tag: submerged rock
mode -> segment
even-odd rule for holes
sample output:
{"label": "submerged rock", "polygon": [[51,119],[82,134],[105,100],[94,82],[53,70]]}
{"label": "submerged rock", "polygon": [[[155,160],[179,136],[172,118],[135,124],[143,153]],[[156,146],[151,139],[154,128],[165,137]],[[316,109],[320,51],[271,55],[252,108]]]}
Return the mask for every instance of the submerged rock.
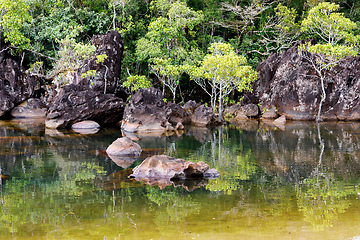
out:
{"label": "submerged rock", "polygon": [[156,155],[151,157],[146,158],[140,165],[134,168],[131,177],[137,180],[143,181],[148,184],[152,184],[155,182],[169,182],[175,179],[196,179],[211,178],[218,177],[219,173],[214,169],[209,169],[209,165],[203,162],[194,163],[190,161],[186,161],[183,159],[176,159],[172,157],[164,155]]}
{"label": "submerged rock", "polygon": [[133,173],[131,177],[141,180],[142,179],[164,179],[179,178],[184,175],[184,166],[186,161],[183,159],[176,159],[172,157],[164,155],[156,155],[151,157],[146,158],[141,164],[133,169]]}

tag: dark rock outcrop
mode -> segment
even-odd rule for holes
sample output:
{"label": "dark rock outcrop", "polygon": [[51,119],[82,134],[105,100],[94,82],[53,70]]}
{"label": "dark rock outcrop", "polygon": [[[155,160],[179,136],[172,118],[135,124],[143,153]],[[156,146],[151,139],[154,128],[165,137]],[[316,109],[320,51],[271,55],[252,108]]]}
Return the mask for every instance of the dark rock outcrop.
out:
{"label": "dark rock outcrop", "polygon": [[194,112],[196,108],[200,106],[201,105],[195,102],[197,101],[192,100],[190,100],[184,104],[183,108],[184,110],[189,112],[192,113]]}
{"label": "dark rock outcrop", "polygon": [[[123,48],[123,40],[117,31],[112,31],[104,35],[97,35],[92,38],[91,43],[96,46],[97,50],[96,55],[106,54],[107,56],[103,63],[98,63],[96,58],[91,60],[73,76],[74,80],[68,81],[74,83],[65,86],[60,90],[52,100],[47,114],[46,127],[51,128],[65,128],[71,123],[86,120],[93,120],[102,125],[107,124],[117,124],[122,118],[124,107],[124,103],[122,99],[115,96],[116,85],[120,76],[120,70]],[[82,79],[81,74],[89,70],[96,70],[97,73],[95,77]]]}
{"label": "dark rock outcrop", "polygon": [[184,108],[179,105],[175,103],[169,102],[166,107],[166,115],[168,116],[168,120],[171,124],[176,126],[178,123],[185,124],[189,124],[191,120],[190,117],[191,115],[189,111],[184,110]]}
{"label": "dark rock outcrop", "polygon": [[162,98],[162,94],[161,91],[155,88],[151,87],[146,89],[141,89],[131,97],[125,108],[121,127],[124,131],[129,132],[151,132],[172,130],[168,128],[170,128],[171,124],[168,120],[170,115],[172,111],[167,111],[166,105]]}
{"label": "dark rock outcrop", "polygon": [[10,112],[14,107],[28,99],[34,96],[35,90],[37,86],[35,79],[32,77],[28,76],[21,71],[21,67],[19,65],[15,60],[9,58],[3,59],[0,64],[0,117]]}
{"label": "dark rock outcrop", "polygon": [[51,128],[65,128],[75,122],[86,120],[93,120],[103,125],[106,124],[115,124],[121,120],[122,118],[124,107],[124,103],[122,99],[117,97],[113,94],[103,94],[103,93],[91,90],[89,87],[71,84],[62,88],[61,90],[53,100],[48,110],[46,122],[46,127]]}
{"label": "dark rock outcrop", "polygon": [[[285,115],[286,119],[303,120],[315,120],[322,94],[320,79],[311,65],[298,54],[298,44],[292,48],[281,54],[272,54],[264,61],[257,65],[257,69],[259,78],[254,84],[254,96],[248,95],[246,99],[256,99],[261,105],[261,109],[265,108],[276,107],[280,115]],[[326,99],[322,107],[321,116],[323,120],[360,120],[360,100],[359,96],[360,90],[360,57],[349,57],[326,73],[325,89],[326,93]],[[258,103],[254,100],[253,103]]]}
{"label": "dark rock outcrop", "polygon": [[205,105],[200,105],[202,106],[197,107],[191,117],[191,124],[197,126],[204,126],[221,125],[222,123],[219,119],[214,113],[212,108],[208,107],[205,107]]}
{"label": "dark rock outcrop", "polygon": [[117,84],[120,77],[121,71],[121,64],[123,53],[123,39],[118,31],[111,31],[107,34],[101,35],[97,35],[92,38],[90,42],[97,48],[96,55],[106,54],[107,58],[105,59],[103,63],[97,63],[97,57],[88,62],[85,67],[81,69],[78,77],[81,79],[81,74],[86,72],[90,70],[96,70],[97,74],[93,77],[91,79],[88,77],[84,79],[80,80],[80,85],[90,86],[94,91],[98,91],[104,93],[114,93],[117,89]]}

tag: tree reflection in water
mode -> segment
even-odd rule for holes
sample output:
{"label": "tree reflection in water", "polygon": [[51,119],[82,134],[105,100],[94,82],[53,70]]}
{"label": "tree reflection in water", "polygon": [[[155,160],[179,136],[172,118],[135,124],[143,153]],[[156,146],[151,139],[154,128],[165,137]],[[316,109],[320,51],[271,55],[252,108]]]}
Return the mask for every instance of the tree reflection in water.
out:
{"label": "tree reflection in water", "polygon": [[[114,239],[120,235],[149,234],[154,238],[159,235],[166,239],[170,236],[186,237],[184,229],[201,225],[203,232],[228,231],[228,226],[233,227],[235,231],[255,234],[260,231],[279,231],[278,221],[284,219],[281,228],[293,223],[289,219],[297,219],[302,227],[309,225],[311,229],[320,232],[334,228],[350,212],[356,215],[360,178],[360,124],[333,124],[323,123],[319,125],[290,123],[283,130],[261,122],[247,122],[243,127],[224,126],[219,128],[189,128],[184,135],[163,137],[139,137],[139,143],[143,147],[159,154],[166,152],[172,156],[196,162],[203,161],[220,172],[220,178],[210,180],[207,186],[178,183],[181,187],[167,186],[162,190],[156,186],[152,187],[127,181],[127,174],[130,170],[119,167],[101,152],[120,134],[113,129],[103,129],[99,134],[82,136],[67,132],[59,135],[48,135],[42,130],[19,128],[15,125],[1,125],[0,132],[0,174],[9,175],[10,179],[1,181],[0,236],[48,237],[77,239],[73,232],[80,232],[79,239],[86,234]],[[133,162],[132,167],[140,164],[141,159]]]}

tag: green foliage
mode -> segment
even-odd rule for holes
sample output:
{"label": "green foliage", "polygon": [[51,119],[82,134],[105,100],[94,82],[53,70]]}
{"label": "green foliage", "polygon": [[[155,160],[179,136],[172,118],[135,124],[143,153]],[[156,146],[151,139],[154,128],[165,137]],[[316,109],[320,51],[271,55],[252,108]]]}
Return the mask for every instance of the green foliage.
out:
{"label": "green foliage", "polygon": [[32,19],[28,11],[30,7],[25,0],[0,0],[0,11],[1,9],[0,21],[1,31],[4,36],[6,42],[7,42],[14,46],[19,47],[20,50],[24,50],[26,48],[30,48],[30,40],[26,37],[22,31],[24,24]]}
{"label": "green foliage", "polygon": [[[35,74],[48,72],[55,64],[57,69],[63,63],[55,63],[53,59],[60,59],[58,52],[66,39],[73,39],[77,42],[87,43],[95,34],[103,34],[111,29],[119,31],[124,39],[124,53],[122,63],[121,82],[127,78],[126,70],[128,69],[135,74],[153,77],[151,72],[155,72],[159,82],[175,96],[179,89],[191,92],[186,76],[178,73],[183,71],[182,65],[196,65],[203,57],[210,44],[214,42],[229,42],[234,48],[234,52],[247,55],[248,64],[254,67],[270,53],[279,52],[290,47],[300,38],[299,23],[301,22],[304,37],[315,37],[325,44],[330,37],[335,43],[347,46],[350,49],[330,47],[322,46],[320,50],[315,50],[313,46],[306,46],[307,51],[336,53],[343,56],[352,51],[350,48],[358,45],[359,39],[356,35],[359,30],[354,22],[360,20],[358,12],[359,3],[353,0],[343,1],[336,1],[341,6],[316,0],[301,1],[295,0],[287,3],[269,0],[265,1],[249,0],[233,2],[217,0],[179,1],[156,0],[152,1],[108,0],[81,0],[77,1],[57,0],[0,0],[1,11],[0,22],[2,39],[25,54],[23,64]],[[41,69],[34,68],[37,62],[43,62]],[[60,82],[68,78],[65,73]],[[105,59],[98,59],[97,64],[101,63]],[[160,59],[167,64],[159,63],[159,58]],[[312,7],[308,13],[303,12]],[[351,17],[354,21],[350,21],[347,17]]]}
{"label": "green foliage", "polygon": [[96,70],[90,70],[82,74],[82,78],[90,77],[94,77],[96,74]]}
{"label": "green foliage", "polygon": [[183,72],[182,64],[197,61],[201,54],[195,44],[188,41],[189,37],[185,29],[192,35],[193,28],[202,21],[202,13],[191,9],[183,2],[179,1],[173,2],[159,0],[151,2],[151,9],[159,11],[161,15],[151,21],[148,27],[148,31],[144,37],[138,40],[136,48],[136,56],[139,61],[147,60],[151,65],[151,69],[155,74],[160,82],[165,86],[169,88],[172,93],[174,103],[179,82],[180,78]]}
{"label": "green foliage", "polygon": [[97,55],[96,58],[96,64],[103,63],[104,63],[104,61],[109,57],[105,54],[100,54],[102,55]]}
{"label": "green foliage", "polygon": [[139,90],[139,89],[148,88],[152,86],[152,83],[144,75],[138,76],[140,75],[132,75],[127,78],[127,80],[122,83],[123,86],[130,89],[131,92],[135,92]]}
{"label": "green foliage", "polygon": [[178,87],[180,79],[181,76],[184,71],[184,69],[183,65],[181,65],[171,64],[171,59],[154,58],[153,61],[153,65],[151,65],[152,70],[154,73],[162,83],[163,85],[168,87],[171,91],[173,95],[173,102],[175,102],[176,91]]}
{"label": "green foliage", "polygon": [[350,31],[356,29],[356,24],[349,19],[343,16],[343,13],[335,12],[339,9],[339,5],[332,3],[326,2],[322,2],[317,5],[310,10],[306,18],[302,21],[301,25],[301,29],[303,32],[307,32],[316,36],[320,38],[324,43],[328,43],[332,45],[335,45],[339,43],[349,43],[353,45],[358,43],[359,38],[353,35]]}
{"label": "green foliage", "polygon": [[43,72],[43,64],[42,60],[41,62],[38,62],[38,61],[30,65],[30,68],[27,70],[33,74],[42,74]]}
{"label": "green foliage", "polygon": [[259,38],[258,43],[261,48],[261,54],[268,55],[274,52],[280,52],[293,46],[293,44],[297,41],[300,34],[300,25],[296,21],[297,14],[295,9],[286,7],[280,3],[274,9],[274,15],[268,18],[261,31],[258,32]]}
{"label": "green foliage", "polygon": [[[68,84],[71,79],[72,74],[75,74],[85,63],[87,61],[92,57],[94,57],[96,50],[95,46],[88,44],[84,44],[76,42],[74,38],[66,38],[60,41],[60,49],[58,53],[58,58],[56,62],[56,65],[50,75],[52,79],[53,78],[56,85],[58,89],[62,86]],[[94,71],[90,71],[83,76],[94,76]],[[101,58],[105,58],[104,56]]]}
{"label": "green foliage", "polygon": [[[213,43],[209,48],[209,52],[200,63],[200,67],[188,67],[188,72],[192,80],[194,80],[208,93],[211,98],[212,107],[214,110],[216,101],[219,101],[219,115],[222,119],[222,110],[224,98],[231,93],[232,90],[236,89],[239,91],[251,91],[251,84],[257,77],[257,73],[253,70],[251,66],[247,65],[247,61],[245,57],[237,55],[231,45],[226,43]],[[207,91],[209,85],[212,91]]]}
{"label": "green foliage", "polygon": [[137,42],[136,54],[139,60],[149,59],[151,63],[153,58],[171,58],[174,64],[178,64],[185,60],[190,49],[190,45],[186,38],[186,34],[185,29],[192,30],[195,26],[201,22],[202,18],[201,12],[197,12],[187,7],[185,3],[179,1],[171,4],[167,1],[152,1],[152,6],[162,12],[164,15],[154,19],[149,25],[147,34]]}

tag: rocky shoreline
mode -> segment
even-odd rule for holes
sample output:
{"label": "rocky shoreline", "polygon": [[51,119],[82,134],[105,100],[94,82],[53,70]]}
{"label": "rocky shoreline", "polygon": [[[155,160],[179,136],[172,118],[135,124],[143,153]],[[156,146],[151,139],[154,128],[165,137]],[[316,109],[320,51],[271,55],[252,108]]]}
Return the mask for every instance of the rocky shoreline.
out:
{"label": "rocky shoreline", "polygon": [[[58,92],[54,89],[49,89],[44,83],[44,79],[32,75],[23,70],[15,60],[4,55],[0,65],[0,118],[32,118],[45,117],[46,128],[68,128],[75,123],[87,120],[93,120],[102,125],[121,125],[122,130],[128,132],[161,132],[182,130],[184,125],[207,126],[220,125],[226,123],[218,118],[213,109],[190,100],[182,106],[174,103],[165,103],[161,91],[155,88],[141,89],[136,93],[125,103],[122,97],[126,96],[117,85],[120,74],[123,46],[122,38],[117,32],[113,31],[107,34],[95,36],[91,41],[96,46],[98,54],[104,54],[108,56],[102,67],[90,61],[85,68],[70,76],[67,85],[61,88]],[[321,97],[320,81],[309,63],[298,55],[297,45],[281,54],[272,54],[257,66],[258,80],[253,83],[254,92],[245,94],[242,101],[226,108],[224,114],[226,121],[233,123],[251,118],[275,119],[281,116],[289,120],[315,120],[316,114]],[[322,118],[326,121],[360,121],[360,101],[359,97],[360,85],[360,66],[358,58],[350,57],[327,73],[327,80],[325,84],[326,98],[322,112]],[[81,78],[81,74],[89,70],[94,70],[98,72],[95,79]]]}

